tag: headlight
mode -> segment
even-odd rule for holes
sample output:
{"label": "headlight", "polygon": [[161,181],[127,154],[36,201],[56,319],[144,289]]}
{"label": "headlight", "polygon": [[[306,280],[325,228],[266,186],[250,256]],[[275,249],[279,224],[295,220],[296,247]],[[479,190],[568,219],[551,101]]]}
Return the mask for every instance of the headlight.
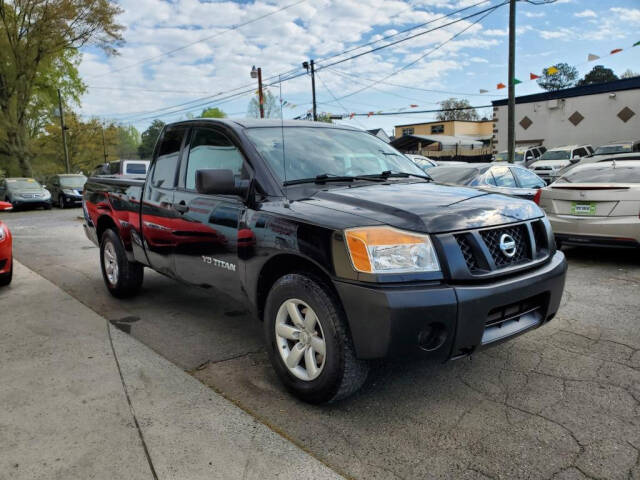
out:
{"label": "headlight", "polygon": [[62,192],[68,195],[75,195],[74,191],[70,189],[62,189]]}
{"label": "headlight", "polygon": [[435,251],[428,235],[407,232],[390,227],[364,227],[346,230],[345,234],[348,248],[354,268],[358,271],[370,273],[394,273],[427,272],[439,271],[440,269]]}
{"label": "headlight", "polygon": [[49,199],[51,196],[50,192],[48,190],[44,190],[43,194],[43,198],[45,199]]}
{"label": "headlight", "polygon": [[4,228],[1,224],[0,227],[0,242],[4,241],[7,236],[5,232]]}

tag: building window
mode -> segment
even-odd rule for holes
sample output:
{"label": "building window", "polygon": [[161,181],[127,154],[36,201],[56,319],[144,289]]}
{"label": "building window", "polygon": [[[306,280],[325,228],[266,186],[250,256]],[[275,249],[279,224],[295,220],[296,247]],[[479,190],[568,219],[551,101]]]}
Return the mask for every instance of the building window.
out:
{"label": "building window", "polygon": [[414,128],[403,128],[402,131],[402,135],[404,136],[409,135],[413,135],[414,133]]}
{"label": "building window", "polygon": [[442,124],[438,125],[432,125],[431,128],[431,134],[440,134],[444,133],[444,125]]}

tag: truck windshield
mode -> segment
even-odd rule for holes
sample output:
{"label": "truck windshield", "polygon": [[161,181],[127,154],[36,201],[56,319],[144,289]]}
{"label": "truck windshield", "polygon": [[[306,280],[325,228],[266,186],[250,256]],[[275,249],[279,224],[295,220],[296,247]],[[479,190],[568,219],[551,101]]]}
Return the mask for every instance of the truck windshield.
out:
{"label": "truck windshield", "polygon": [[[495,162],[507,162],[508,160],[508,152],[500,152],[495,155]],[[519,162],[523,161],[524,156],[523,152],[514,152],[514,161]]]}
{"label": "truck windshield", "polygon": [[[409,159],[383,141],[368,133],[359,131],[334,128],[300,127],[259,127],[246,130],[248,136],[261,155],[280,179],[290,181],[314,178],[320,176],[350,176],[377,175],[383,172],[402,172],[413,175],[423,176],[424,172]],[[283,156],[283,138],[284,140],[284,159]]]}
{"label": "truck windshield", "polygon": [[538,160],[566,160],[570,159],[570,150],[549,150],[542,155]]}
{"label": "truck windshield", "polygon": [[65,188],[78,189],[82,189],[87,179],[83,174],[82,176],[64,177],[60,177],[60,183],[61,187]]}

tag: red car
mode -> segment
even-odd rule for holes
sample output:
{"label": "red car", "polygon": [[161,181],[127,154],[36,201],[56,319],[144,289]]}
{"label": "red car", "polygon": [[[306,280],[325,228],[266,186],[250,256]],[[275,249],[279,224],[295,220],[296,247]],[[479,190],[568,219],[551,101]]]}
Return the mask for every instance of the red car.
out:
{"label": "red car", "polygon": [[[0,220],[0,286],[8,285],[12,279],[12,236],[7,226]],[[12,210],[12,205],[9,203],[0,201],[0,211]]]}

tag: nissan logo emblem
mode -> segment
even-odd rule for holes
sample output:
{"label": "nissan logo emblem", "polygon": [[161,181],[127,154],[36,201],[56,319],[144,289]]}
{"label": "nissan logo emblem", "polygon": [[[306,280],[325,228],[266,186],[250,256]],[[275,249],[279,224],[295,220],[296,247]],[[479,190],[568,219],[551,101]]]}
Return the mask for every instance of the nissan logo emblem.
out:
{"label": "nissan logo emblem", "polygon": [[517,249],[515,240],[510,235],[506,234],[502,234],[499,241],[499,247],[502,252],[505,256],[510,258],[515,255]]}

